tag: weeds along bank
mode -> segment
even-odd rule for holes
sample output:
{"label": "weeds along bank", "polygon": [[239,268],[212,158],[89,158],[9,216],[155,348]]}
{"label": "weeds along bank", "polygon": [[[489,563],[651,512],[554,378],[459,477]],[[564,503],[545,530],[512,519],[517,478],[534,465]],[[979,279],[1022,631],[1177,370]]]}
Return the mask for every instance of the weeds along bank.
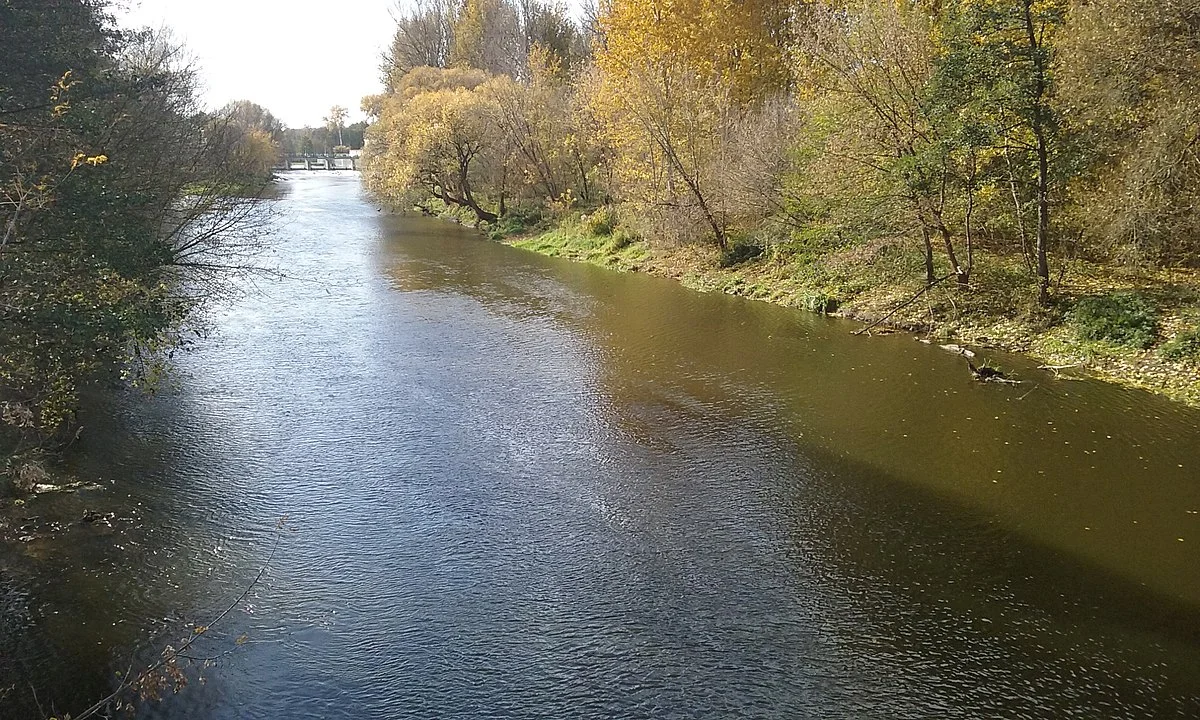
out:
{"label": "weeds along bank", "polygon": [[400,18],[385,73],[386,91],[364,102],[374,121],[367,133],[365,181],[381,203],[455,215],[540,251],[675,276],[688,284],[898,325],[973,342],[1029,352],[1056,365],[1082,365],[1106,376],[1198,403],[1200,216],[1200,47],[1195,40],[1200,0],[1166,4],[1145,0],[962,0],[928,3],[673,0],[670,4],[615,0],[579,23],[553,5],[502,0],[426,1]]}

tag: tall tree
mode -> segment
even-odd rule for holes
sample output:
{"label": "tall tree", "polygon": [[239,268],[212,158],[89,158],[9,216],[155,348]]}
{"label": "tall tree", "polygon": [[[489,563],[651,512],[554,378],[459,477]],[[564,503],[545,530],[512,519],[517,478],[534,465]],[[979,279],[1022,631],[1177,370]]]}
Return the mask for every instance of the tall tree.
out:
{"label": "tall tree", "polygon": [[1055,39],[1066,18],[1068,0],[956,0],[942,4],[941,30],[944,48],[939,64],[958,78],[955,83],[942,86],[956,90],[958,110],[988,120],[979,126],[991,135],[991,143],[1005,155],[1007,173],[1014,191],[1014,215],[1020,229],[1026,227],[1025,215],[1033,216],[1032,262],[1037,280],[1039,301],[1048,303],[1051,281],[1049,261],[1053,236],[1052,212],[1064,194],[1066,164],[1059,162],[1066,145],[1055,101]]}
{"label": "tall tree", "polygon": [[726,205],[724,187],[730,179],[722,170],[743,151],[737,145],[746,115],[759,109],[766,100],[785,90],[790,82],[780,24],[784,4],[767,0],[739,3],[722,0],[612,0],[601,21],[605,40],[595,56],[599,74],[588,95],[618,153],[620,172],[628,189],[646,209],[681,218],[692,218],[707,228],[717,246],[726,247],[730,228],[741,208]]}
{"label": "tall tree", "polygon": [[415,0],[407,10],[398,2],[396,19],[397,27],[391,43],[383,58],[382,71],[385,88],[394,90],[403,76],[415,68],[425,66],[440,68],[449,66],[454,45],[454,28],[457,11],[457,0]]}
{"label": "tall tree", "polygon": [[492,74],[520,75],[525,61],[525,54],[519,17],[515,8],[504,0],[463,0],[454,24],[454,42],[450,58],[453,65],[480,69]]}
{"label": "tall tree", "polygon": [[244,180],[246,169],[224,135],[211,132],[210,118],[200,111],[197,79],[178,47],[163,35],[116,32],[96,1],[60,0],[50,4],[0,1],[0,142],[0,228],[0,337],[0,444],[27,450],[71,431],[80,390],[89,383],[123,370],[135,379],[150,374],[155,353],[178,342],[180,325],[233,268],[244,264],[251,241],[245,231],[259,206],[252,198],[230,197],[223,190]]}
{"label": "tall tree", "polygon": [[329,114],[325,119],[326,126],[332,136],[336,132],[337,142],[337,146],[343,146],[343,140],[342,131],[348,116],[348,109],[339,105],[335,105],[330,108]]}

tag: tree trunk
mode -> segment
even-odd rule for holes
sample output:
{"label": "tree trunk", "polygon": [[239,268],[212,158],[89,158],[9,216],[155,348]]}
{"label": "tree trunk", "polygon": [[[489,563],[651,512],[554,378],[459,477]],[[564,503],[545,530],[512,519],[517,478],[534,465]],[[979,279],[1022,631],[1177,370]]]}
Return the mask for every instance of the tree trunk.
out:
{"label": "tree trunk", "polygon": [[934,284],[935,274],[933,246],[931,241],[931,237],[928,226],[922,222],[921,229],[923,241],[925,272],[926,270],[926,285]]}
{"label": "tree trunk", "polygon": [[1049,301],[1050,279],[1048,263],[1048,248],[1050,232],[1049,171],[1049,160],[1044,133],[1038,132],[1038,160],[1039,164],[1038,179],[1038,225],[1036,241],[1036,254],[1039,302],[1045,306]]}
{"label": "tree trunk", "polygon": [[1038,224],[1036,240],[1036,272],[1038,283],[1038,296],[1040,304],[1045,305],[1049,302],[1050,279],[1048,263],[1048,247],[1050,239],[1050,186],[1049,145],[1047,137],[1047,99],[1048,87],[1045,62],[1033,16],[1033,0],[1024,0],[1024,15],[1027,40],[1033,61],[1036,80],[1033,101],[1032,130],[1036,139],[1036,149],[1038,164],[1037,193],[1038,211]]}
{"label": "tree trunk", "polygon": [[969,285],[970,273],[959,264],[953,245],[952,234],[946,225],[939,218],[938,228],[943,240],[948,259],[954,272],[957,284],[961,287]]}

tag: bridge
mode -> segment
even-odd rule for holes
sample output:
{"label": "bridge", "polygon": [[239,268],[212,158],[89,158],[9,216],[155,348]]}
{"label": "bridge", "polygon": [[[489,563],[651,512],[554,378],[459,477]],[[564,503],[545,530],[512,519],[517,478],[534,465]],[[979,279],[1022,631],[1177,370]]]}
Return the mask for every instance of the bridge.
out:
{"label": "bridge", "polygon": [[286,156],[275,169],[284,170],[359,170],[360,158],[347,155],[306,155],[302,156]]}

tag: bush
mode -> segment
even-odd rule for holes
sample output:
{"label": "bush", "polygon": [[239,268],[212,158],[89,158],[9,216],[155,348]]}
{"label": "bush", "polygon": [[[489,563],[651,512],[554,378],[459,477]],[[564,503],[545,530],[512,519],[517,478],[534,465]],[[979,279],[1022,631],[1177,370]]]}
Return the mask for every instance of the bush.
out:
{"label": "bush", "polygon": [[605,237],[611,235],[617,227],[618,221],[615,211],[608,205],[596,209],[592,213],[581,216],[581,221],[586,231],[593,236]]}
{"label": "bush", "polygon": [[836,312],[839,306],[837,299],[821,291],[816,291],[804,295],[800,299],[802,308],[811,312],[823,314],[829,314]]}
{"label": "bush", "polygon": [[519,206],[521,207],[510,208],[507,213],[496,221],[490,230],[489,237],[493,240],[502,240],[512,236],[524,234],[540,227],[545,222],[540,208]]}
{"label": "bush", "polygon": [[1162,347],[1160,352],[1163,357],[1170,360],[1200,362],[1200,328],[1195,328],[1189,331],[1182,332]]}
{"label": "bush", "polygon": [[1077,302],[1069,314],[1069,319],[1076,328],[1078,336],[1085,340],[1102,340],[1133,347],[1148,348],[1156,341],[1158,328],[1155,308],[1144,298],[1134,293],[1114,293],[1109,295],[1083,298]]}
{"label": "bush", "polygon": [[629,246],[640,239],[635,233],[623,227],[618,227],[612,233],[609,245],[611,251],[619,251]]}
{"label": "bush", "polygon": [[721,253],[720,264],[721,268],[729,268],[761,256],[766,251],[763,245],[752,241],[742,240],[733,242]]}

